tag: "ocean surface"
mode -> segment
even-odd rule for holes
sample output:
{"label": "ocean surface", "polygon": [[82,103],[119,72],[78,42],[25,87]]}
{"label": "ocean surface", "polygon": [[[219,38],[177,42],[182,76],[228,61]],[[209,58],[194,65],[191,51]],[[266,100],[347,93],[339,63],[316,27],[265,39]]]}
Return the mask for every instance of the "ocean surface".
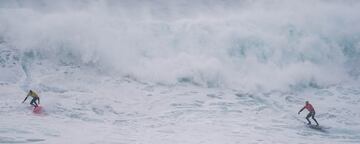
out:
{"label": "ocean surface", "polygon": [[[301,144],[305,143],[348,144],[360,144],[360,2],[353,0],[344,1],[336,0],[267,0],[190,0],[176,1],[156,0],[152,1],[138,0],[96,0],[92,1],[76,0],[53,1],[49,0],[0,0],[0,143],[62,144],[67,143],[90,144],[273,144]],[[320,129],[312,129],[306,125],[307,110],[298,115],[298,111],[304,106],[305,101],[309,101],[315,107],[317,120],[320,124]],[[34,114],[28,101],[21,103],[30,88],[39,94],[43,110],[41,114]]]}

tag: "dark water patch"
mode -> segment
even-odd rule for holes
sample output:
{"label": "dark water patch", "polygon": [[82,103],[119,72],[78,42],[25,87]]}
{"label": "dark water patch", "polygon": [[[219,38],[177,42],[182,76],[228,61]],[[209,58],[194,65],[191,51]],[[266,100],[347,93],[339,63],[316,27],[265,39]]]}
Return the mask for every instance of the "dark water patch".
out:
{"label": "dark water patch", "polygon": [[32,142],[36,142],[45,141],[45,139],[28,139],[25,141]]}
{"label": "dark water patch", "polygon": [[132,124],[139,122],[137,120],[133,119],[122,119],[118,120],[115,120],[113,123],[113,125],[125,126],[134,125]]}
{"label": "dark water patch", "polygon": [[157,132],[161,133],[170,134],[174,134],[176,132],[172,130],[158,130]]}
{"label": "dark water patch", "polygon": [[95,114],[100,115],[104,115],[104,111],[101,109],[94,107],[93,106],[92,110]]}
{"label": "dark water patch", "polygon": [[292,103],[299,104],[303,102],[303,101],[293,96],[286,96],[285,99],[287,102]]}
{"label": "dark water patch", "polygon": [[320,132],[327,133],[328,133],[328,130],[326,129],[329,129],[322,126],[308,125],[307,126],[307,127]]}
{"label": "dark water patch", "polygon": [[169,105],[173,106],[171,107],[182,108],[192,108],[201,107],[202,105],[203,104],[195,103],[174,103]]}
{"label": "dark water patch", "polygon": [[232,106],[236,104],[232,102],[213,102],[215,103],[211,103],[208,105],[213,106]]}
{"label": "dark water patch", "polygon": [[248,93],[236,93],[235,96],[238,96],[236,97],[240,98],[253,97],[253,95]]}
{"label": "dark water patch", "polygon": [[22,143],[29,143],[38,142],[45,141],[45,139],[26,139],[24,140],[17,138],[1,137],[0,135],[0,143],[7,144]]}
{"label": "dark water patch", "polygon": [[205,96],[212,98],[218,99],[222,99],[221,95],[213,94],[208,94]]}
{"label": "dark water patch", "polygon": [[11,133],[24,134],[28,134],[31,132],[27,131],[18,129],[8,128],[2,128],[0,131],[0,133]]}

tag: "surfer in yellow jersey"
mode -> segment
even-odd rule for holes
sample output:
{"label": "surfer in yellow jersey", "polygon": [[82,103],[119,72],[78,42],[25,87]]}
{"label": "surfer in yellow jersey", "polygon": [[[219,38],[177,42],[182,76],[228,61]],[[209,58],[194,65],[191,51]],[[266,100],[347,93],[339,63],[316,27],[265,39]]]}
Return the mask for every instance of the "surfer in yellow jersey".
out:
{"label": "surfer in yellow jersey", "polygon": [[[30,90],[27,95],[23,102],[21,103],[24,103],[26,101],[29,96],[33,97],[33,98],[30,103],[32,105],[35,107],[39,106],[37,105],[39,104],[40,104],[40,98],[39,97],[34,91]],[[36,102],[36,100],[38,100],[38,104]]]}

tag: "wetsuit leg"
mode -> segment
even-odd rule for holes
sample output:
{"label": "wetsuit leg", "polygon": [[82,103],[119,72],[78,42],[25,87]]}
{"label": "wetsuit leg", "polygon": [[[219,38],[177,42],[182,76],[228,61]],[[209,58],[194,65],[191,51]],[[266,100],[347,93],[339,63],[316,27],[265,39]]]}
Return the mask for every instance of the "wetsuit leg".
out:
{"label": "wetsuit leg", "polygon": [[312,124],[311,123],[309,119],[312,115],[311,112],[306,116],[306,120],[308,121],[308,124]]}
{"label": "wetsuit leg", "polygon": [[37,107],[37,105],[36,100],[39,98],[33,98],[30,103],[32,105],[35,107]]}
{"label": "wetsuit leg", "polygon": [[315,112],[312,112],[312,119],[317,123],[315,124],[319,125],[317,121],[314,117],[315,116]]}

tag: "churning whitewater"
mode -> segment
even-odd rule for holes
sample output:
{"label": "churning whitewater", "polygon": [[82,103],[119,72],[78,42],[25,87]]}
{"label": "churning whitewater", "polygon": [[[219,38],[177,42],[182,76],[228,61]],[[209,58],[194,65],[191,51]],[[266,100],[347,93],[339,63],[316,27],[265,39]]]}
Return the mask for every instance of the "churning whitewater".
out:
{"label": "churning whitewater", "polygon": [[[65,143],[104,144],[237,144],[279,144],[324,143],[331,144],[360,143],[360,2],[353,0],[346,1],[336,0],[268,0],[217,0],[152,1],[134,0],[96,0],[92,1],[74,0],[51,1],[47,0],[0,0],[0,143],[26,143],[61,144]],[[299,110],[304,107],[306,101],[310,101],[316,112],[315,117],[321,126],[315,128],[306,124],[306,110],[299,114]],[[30,90],[35,91],[41,100],[42,113],[33,113],[29,100],[21,104]]]}

